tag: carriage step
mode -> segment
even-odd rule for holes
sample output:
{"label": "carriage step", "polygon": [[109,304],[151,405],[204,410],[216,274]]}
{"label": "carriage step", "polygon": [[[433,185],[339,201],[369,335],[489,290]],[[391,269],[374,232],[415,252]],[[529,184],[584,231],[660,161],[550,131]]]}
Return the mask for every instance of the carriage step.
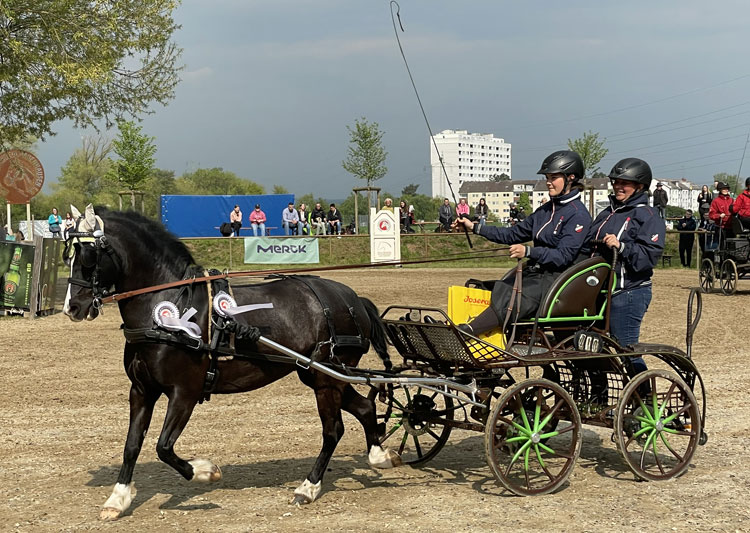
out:
{"label": "carriage step", "polygon": [[[514,353],[519,356],[526,356],[529,352],[529,346],[524,344],[515,344],[510,347],[510,351]],[[549,350],[542,346],[532,346],[530,354],[533,355],[538,355],[543,354],[549,352]]]}

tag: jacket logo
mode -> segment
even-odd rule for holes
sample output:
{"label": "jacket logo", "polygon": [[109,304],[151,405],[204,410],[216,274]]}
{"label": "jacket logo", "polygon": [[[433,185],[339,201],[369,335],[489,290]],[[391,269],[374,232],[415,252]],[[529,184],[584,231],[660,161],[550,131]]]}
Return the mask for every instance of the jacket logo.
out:
{"label": "jacket logo", "polygon": [[659,238],[659,235],[657,234],[653,234],[651,237],[651,241],[654,242],[658,242]]}
{"label": "jacket logo", "polygon": [[580,233],[582,231],[583,227],[584,226],[579,224],[575,226],[575,231],[576,233]]}

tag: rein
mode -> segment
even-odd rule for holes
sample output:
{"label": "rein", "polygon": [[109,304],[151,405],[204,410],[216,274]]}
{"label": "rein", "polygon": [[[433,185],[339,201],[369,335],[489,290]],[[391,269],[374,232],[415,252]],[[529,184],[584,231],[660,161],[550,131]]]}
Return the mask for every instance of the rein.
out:
{"label": "rein", "polygon": [[471,256],[466,256],[465,252],[456,253],[444,258],[403,261],[390,261],[378,263],[369,263],[297,269],[256,270],[250,271],[224,272],[220,274],[189,278],[120,293],[108,295],[100,299],[99,304],[114,302],[140,295],[155,292],[198,282],[208,282],[220,279],[226,279],[238,277],[267,276],[279,274],[295,274],[313,272],[345,270],[431,263],[452,261],[475,258],[478,254],[495,255],[502,257],[506,256],[507,248],[490,250],[474,251]]}

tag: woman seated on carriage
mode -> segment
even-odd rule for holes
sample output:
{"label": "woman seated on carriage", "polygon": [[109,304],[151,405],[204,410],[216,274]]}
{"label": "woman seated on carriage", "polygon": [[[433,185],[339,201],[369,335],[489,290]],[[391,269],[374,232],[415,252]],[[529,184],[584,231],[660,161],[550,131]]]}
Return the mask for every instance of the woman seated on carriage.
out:
{"label": "woman seated on carriage", "polygon": [[750,230],[750,176],[745,181],[745,189],[735,200],[730,209],[734,216],[739,222],[740,226],[740,230],[744,232]]}
{"label": "woman seated on carriage", "polygon": [[[652,178],[651,169],[645,161],[635,158],[627,158],[618,162],[612,169],[609,175],[614,192],[610,197],[610,205],[598,214],[591,227],[581,254],[587,256],[607,251],[601,249],[602,244],[592,244],[601,241],[605,247],[616,249],[619,253],[615,269],[617,277],[610,305],[610,332],[623,347],[638,343],[641,323],[652,297],[651,280],[653,270],[664,249],[665,235],[665,224],[648,202],[648,192]],[[631,361],[635,373],[645,370],[647,366],[641,357],[633,357]]]}
{"label": "woman seated on carriage", "polygon": [[[516,259],[529,258],[523,270],[520,308],[513,311],[512,318],[525,319],[532,318],[554,280],[573,263],[581,248],[591,223],[591,217],[581,201],[581,181],[584,174],[584,165],[582,159],[575,151],[556,151],[544,160],[538,174],[544,174],[551,201],[544,203],[529,216],[512,227],[502,228],[476,223],[465,217],[459,218],[453,225],[463,224],[467,229],[494,242],[511,245],[509,251],[511,257]],[[513,294],[513,279],[506,278],[494,284],[490,306],[468,324],[461,324],[458,328],[475,336],[500,327],[504,320]],[[533,240],[533,247],[522,244]]]}

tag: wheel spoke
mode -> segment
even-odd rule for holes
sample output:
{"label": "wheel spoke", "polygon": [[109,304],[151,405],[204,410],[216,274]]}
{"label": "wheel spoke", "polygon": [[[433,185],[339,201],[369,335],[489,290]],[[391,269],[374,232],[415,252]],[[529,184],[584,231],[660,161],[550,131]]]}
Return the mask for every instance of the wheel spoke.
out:
{"label": "wheel spoke", "polygon": [[541,406],[543,398],[542,395],[544,394],[540,386],[537,391],[537,400],[535,405],[534,420],[534,427],[533,431],[538,432],[540,428],[539,426],[540,418]]}
{"label": "wheel spoke", "polygon": [[555,479],[546,466],[541,456],[539,449],[540,446],[535,446],[535,450],[537,458],[538,461],[542,469],[552,482]]}
{"label": "wheel spoke", "polygon": [[676,382],[672,382],[668,391],[660,408],[659,409],[657,419],[661,419],[663,415],[664,410],[667,405],[669,405],[669,400],[677,384]]}
{"label": "wheel spoke", "polygon": [[654,435],[655,431],[652,431],[647,438],[642,450],[641,455],[640,462],[640,466],[641,470],[644,470],[644,465],[645,455],[649,448],[650,442]]}
{"label": "wheel spoke", "polygon": [[555,405],[540,424],[536,431],[539,431],[546,426],[553,416],[557,410],[561,407],[564,402],[565,401],[561,398]]}
{"label": "wheel spoke", "polygon": [[666,474],[663,468],[659,459],[657,448],[657,441],[656,434],[652,440],[652,445],[655,461],[662,475]]}
{"label": "wheel spoke", "polygon": [[690,403],[687,403],[678,411],[672,414],[664,419],[663,422],[665,425],[670,423],[676,419],[678,417],[690,409],[691,405]]}
{"label": "wheel spoke", "polygon": [[415,451],[416,451],[419,458],[423,457],[422,449],[421,448],[417,435],[413,435],[413,439],[415,447]]}
{"label": "wheel spoke", "polygon": [[440,436],[434,432],[428,427],[426,428],[426,432],[436,440],[439,440]]}
{"label": "wheel spoke", "polygon": [[673,449],[666,438],[663,433],[659,435],[661,439],[666,448],[674,455],[677,460],[681,463],[683,462],[684,458]]}
{"label": "wheel spoke", "polygon": [[696,435],[696,433],[691,431],[683,431],[677,430],[670,428],[665,428],[661,431],[675,435],[682,436],[689,436],[691,437]]}
{"label": "wheel spoke", "polygon": [[402,427],[402,424],[403,423],[399,422],[393,426],[386,434],[381,441],[384,442],[393,435],[396,431]]}
{"label": "wheel spoke", "polygon": [[527,440],[516,452],[512,458],[507,468],[506,477],[510,471],[510,470],[515,463],[518,459],[525,451],[530,445],[532,441]]}
{"label": "wheel spoke", "polygon": [[520,411],[521,416],[525,426],[525,429],[529,431],[531,434],[531,428],[528,421],[524,406],[522,404],[521,400],[520,395],[516,395],[516,402]]}
{"label": "wheel spoke", "polygon": [[402,456],[409,434],[405,431],[403,436],[398,450],[398,454]]}

